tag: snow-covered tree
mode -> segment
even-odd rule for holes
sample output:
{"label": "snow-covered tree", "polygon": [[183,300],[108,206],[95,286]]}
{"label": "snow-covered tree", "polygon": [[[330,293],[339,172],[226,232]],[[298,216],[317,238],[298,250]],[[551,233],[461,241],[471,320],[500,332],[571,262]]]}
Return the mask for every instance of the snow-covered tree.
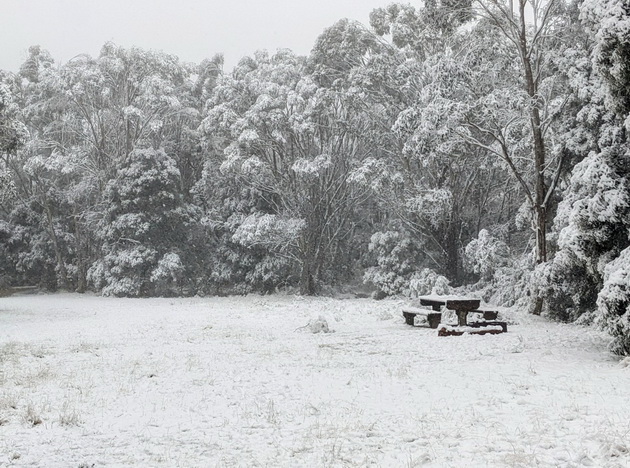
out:
{"label": "snow-covered tree", "polygon": [[[469,72],[459,63],[466,60],[463,46],[470,50],[470,44],[459,44],[459,27],[470,19],[471,11],[463,1],[457,10],[444,3],[431,2],[421,8],[395,4],[374,11],[371,16],[372,31],[342,22],[333,38],[340,36],[348,45],[349,53],[344,54],[340,45],[321,54],[334,52],[336,60],[328,59],[327,64],[337,64],[337,70],[324,69],[322,75],[342,77],[336,80],[360,97],[371,118],[370,143],[376,149],[354,174],[356,180],[370,188],[387,224],[380,230],[403,229],[402,236],[424,246],[413,268],[420,269],[427,267],[434,269],[458,284],[464,280],[461,252],[483,223],[504,184],[498,184],[496,179],[503,179],[504,170],[487,157],[485,149],[477,147],[456,135],[457,119],[461,114],[458,103],[469,98],[470,94],[464,86]],[[497,206],[507,207],[504,213],[493,213],[494,223],[507,222],[510,204],[498,202]],[[514,195],[514,190],[508,187],[504,199]]]}
{"label": "snow-covered tree", "polygon": [[191,224],[192,214],[183,203],[180,185],[180,174],[174,161],[161,149],[144,148],[133,150],[127,161],[117,172],[117,176],[106,185],[104,195],[107,205],[101,231],[103,256],[90,268],[89,277],[94,285],[106,295],[128,296],[174,295],[181,292],[184,286],[185,256],[187,235],[186,228]]}
{"label": "snow-covered tree", "polygon": [[10,172],[10,158],[14,156],[17,149],[26,143],[28,135],[27,130],[23,123],[16,118],[17,111],[17,107],[13,96],[8,85],[4,83],[0,79],[0,206],[6,207],[6,204],[16,196],[16,187]]}
{"label": "snow-covered tree", "polygon": [[595,315],[596,321],[613,335],[613,351],[620,354],[628,354],[627,306],[630,302],[624,292],[628,266],[627,251],[630,241],[630,178],[630,155],[627,124],[630,109],[627,105],[630,76],[627,72],[627,52],[630,42],[627,35],[630,12],[623,2],[593,0],[584,3],[581,18],[590,29],[595,40],[592,55],[593,71],[578,82],[584,102],[582,109],[577,116],[573,131],[569,133],[571,145],[584,153],[584,159],[574,167],[555,221],[559,251],[551,263],[541,269],[543,292],[549,297],[549,315],[568,320]]}
{"label": "snow-covered tree", "polygon": [[359,138],[360,117],[349,110],[343,96],[319,86],[306,74],[305,59],[285,50],[271,56],[264,52],[257,53],[255,57],[243,59],[230,76],[222,77],[208,106],[208,115],[203,123],[207,136],[225,141],[224,158],[221,167],[223,174],[230,174],[257,194],[258,202],[249,213],[244,213],[231,240],[247,247],[259,247],[290,260],[298,267],[300,290],[306,294],[315,294],[340,250],[340,244],[350,233],[349,216],[361,198],[361,191],[355,191],[349,181],[350,171],[362,154]]}
{"label": "snow-covered tree", "polygon": [[[464,120],[459,132],[468,141],[485,149],[505,166],[519,186],[520,192],[531,213],[530,219],[535,241],[534,258],[537,265],[548,260],[548,224],[554,208],[554,195],[561,175],[566,154],[556,143],[555,132],[557,121],[568,101],[568,95],[555,58],[563,53],[569,43],[574,19],[567,11],[565,4],[559,0],[539,1],[520,0],[513,2],[498,0],[479,0],[474,3],[475,14],[480,20],[470,38],[486,38],[486,50],[471,56],[464,66],[471,65],[474,85],[471,91],[477,98],[464,103]],[[543,302],[539,296],[534,295],[535,300],[532,312],[538,314],[542,311]]]}

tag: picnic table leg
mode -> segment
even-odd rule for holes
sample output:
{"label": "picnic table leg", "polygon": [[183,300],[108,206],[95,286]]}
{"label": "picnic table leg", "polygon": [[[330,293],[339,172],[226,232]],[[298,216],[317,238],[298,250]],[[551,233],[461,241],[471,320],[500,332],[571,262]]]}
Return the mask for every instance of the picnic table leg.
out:
{"label": "picnic table leg", "polygon": [[467,312],[465,311],[457,311],[458,323],[459,326],[467,326]]}

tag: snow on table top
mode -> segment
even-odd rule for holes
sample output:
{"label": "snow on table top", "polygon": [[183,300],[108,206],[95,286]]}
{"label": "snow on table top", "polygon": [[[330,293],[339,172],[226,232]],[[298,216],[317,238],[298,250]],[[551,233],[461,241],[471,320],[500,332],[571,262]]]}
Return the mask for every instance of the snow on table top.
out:
{"label": "snow on table top", "polygon": [[450,295],[437,295],[431,294],[433,295],[424,295],[416,297],[419,300],[423,300],[435,302],[460,301],[469,301],[480,300],[475,297],[466,296]]}
{"label": "snow on table top", "polygon": [[[518,323],[507,333],[491,336],[465,335],[452,340],[437,336],[436,330],[408,327],[400,314],[401,300],[339,300],[280,296],[176,299],[114,299],[84,295],[64,294],[0,298],[0,455],[0,466],[144,466],[159,467],[242,466],[305,467],[348,466],[463,466],[503,467],[510,466],[630,466],[628,447],[630,368],[622,366],[606,352],[607,337],[591,329],[547,322],[538,317],[511,315]],[[322,314],[336,333],[311,333],[301,327]],[[41,416],[42,424],[31,426],[28,414]]]}

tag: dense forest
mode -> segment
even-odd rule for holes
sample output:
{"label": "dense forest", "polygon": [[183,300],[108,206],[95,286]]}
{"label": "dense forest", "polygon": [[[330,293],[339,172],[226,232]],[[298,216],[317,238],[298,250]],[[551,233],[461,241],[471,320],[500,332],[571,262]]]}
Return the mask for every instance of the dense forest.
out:
{"label": "dense forest", "polygon": [[0,284],[37,285],[52,290],[95,291],[106,295],[140,297],[270,292],[285,289],[311,295],[367,285],[378,295],[410,295],[465,288],[496,304],[525,307],[556,320],[599,324],[614,337],[612,352],[630,355],[630,5],[625,0],[428,0],[422,5],[393,4],[371,12],[369,26],[343,19],[322,32],[306,58],[285,50],[243,58],[233,70],[225,72],[221,54],[192,65],[165,53],[105,44],[97,58],[82,54],[61,65],[42,47],[32,46],[18,73],[0,72]]}

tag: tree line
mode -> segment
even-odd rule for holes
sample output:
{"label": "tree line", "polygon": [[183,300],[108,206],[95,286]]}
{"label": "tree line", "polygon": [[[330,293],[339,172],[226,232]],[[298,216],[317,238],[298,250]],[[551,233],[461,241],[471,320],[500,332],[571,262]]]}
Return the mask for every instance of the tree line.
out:
{"label": "tree line", "polygon": [[221,54],[193,65],[161,52],[105,44],[97,57],[81,55],[59,65],[44,48],[33,46],[18,73],[0,72],[0,282],[124,296],[180,295],[265,292],[294,287],[304,294],[317,294],[331,287],[364,281],[384,295],[423,293],[465,285],[494,302],[507,305],[526,300],[532,312],[561,320],[597,321],[614,336],[613,351],[622,354],[630,352],[630,201],[628,136],[630,116],[630,7],[621,0],[430,0],[420,5],[394,4],[372,11],[369,26],[343,19],[322,32],[308,57],[284,50],[244,57],[232,71],[225,73]]}

